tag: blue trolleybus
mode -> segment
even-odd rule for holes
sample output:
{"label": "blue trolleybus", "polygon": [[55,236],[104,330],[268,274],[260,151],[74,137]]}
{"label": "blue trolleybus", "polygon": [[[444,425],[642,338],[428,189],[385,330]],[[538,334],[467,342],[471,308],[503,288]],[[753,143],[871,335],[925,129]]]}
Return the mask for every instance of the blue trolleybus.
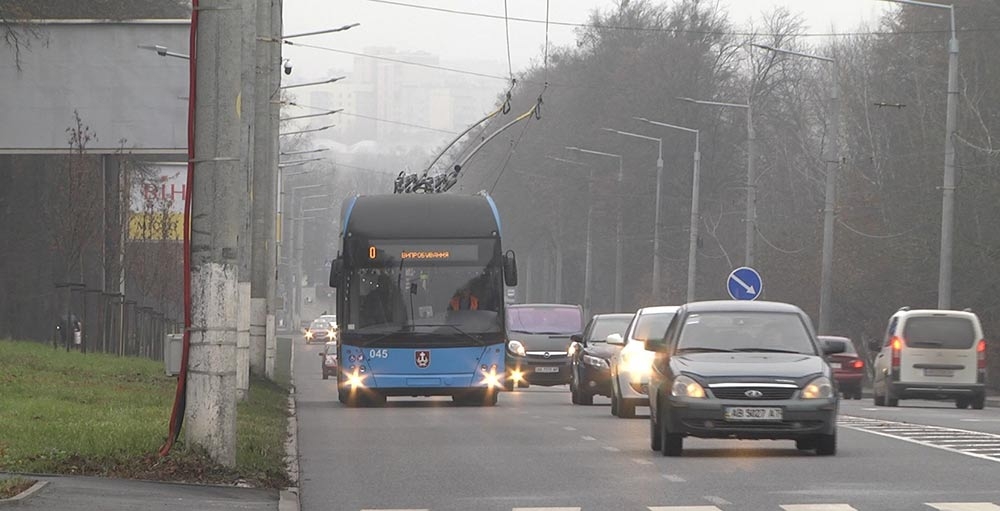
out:
{"label": "blue trolleybus", "polygon": [[337,380],[339,401],[349,406],[382,405],[388,396],[451,396],[458,403],[491,406],[497,402],[497,393],[505,387],[506,322],[504,304],[505,286],[516,286],[516,263],[513,253],[502,251],[499,214],[491,197],[484,195],[418,194],[351,197],[343,206],[340,253],[331,266],[330,285],[336,289],[338,322],[342,331],[337,353],[340,367]]}

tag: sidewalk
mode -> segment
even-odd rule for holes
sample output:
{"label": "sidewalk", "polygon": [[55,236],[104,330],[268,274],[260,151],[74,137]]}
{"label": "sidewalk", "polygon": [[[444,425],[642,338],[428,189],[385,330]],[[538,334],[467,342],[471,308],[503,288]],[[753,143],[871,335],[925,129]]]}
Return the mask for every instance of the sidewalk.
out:
{"label": "sidewalk", "polygon": [[0,508],[45,511],[57,510],[92,511],[128,511],[140,509],[147,511],[241,510],[250,511],[273,511],[279,509],[279,491],[244,488],[140,481],[81,476],[31,476],[31,478],[49,482],[46,486],[29,498],[9,506],[0,501]]}

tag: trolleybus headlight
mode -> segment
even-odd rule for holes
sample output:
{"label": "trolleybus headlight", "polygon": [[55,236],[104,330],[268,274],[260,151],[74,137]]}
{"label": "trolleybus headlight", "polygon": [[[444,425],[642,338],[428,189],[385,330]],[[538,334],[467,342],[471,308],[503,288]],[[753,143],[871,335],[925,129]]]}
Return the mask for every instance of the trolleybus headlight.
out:
{"label": "trolleybus headlight", "polygon": [[523,357],[527,354],[523,344],[519,341],[515,340],[511,340],[508,344],[508,349],[512,354]]}
{"label": "trolleybus headlight", "polygon": [[491,389],[496,388],[502,386],[501,375],[498,375],[494,366],[488,371],[482,371],[483,378],[480,384],[485,385]]}
{"label": "trolleybus headlight", "polygon": [[359,374],[357,368],[355,368],[354,372],[347,375],[347,381],[348,385],[350,385],[352,389],[360,388],[364,388],[364,381],[367,375],[365,374]]}

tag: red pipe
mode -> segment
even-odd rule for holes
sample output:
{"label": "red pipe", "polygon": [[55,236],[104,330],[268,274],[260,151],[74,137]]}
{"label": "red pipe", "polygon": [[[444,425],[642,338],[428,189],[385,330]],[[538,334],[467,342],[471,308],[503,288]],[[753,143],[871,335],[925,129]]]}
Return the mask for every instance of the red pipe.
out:
{"label": "red pipe", "polygon": [[189,40],[189,93],[187,131],[187,171],[185,195],[185,207],[183,221],[183,264],[184,328],[180,371],[178,376],[174,402],[169,423],[169,431],[167,441],[159,450],[159,456],[167,456],[180,433],[186,404],[186,383],[190,344],[191,312],[191,268],[190,245],[191,229],[190,227],[194,174],[196,80],[197,50],[196,45],[199,10],[199,0],[192,0],[192,10]]}

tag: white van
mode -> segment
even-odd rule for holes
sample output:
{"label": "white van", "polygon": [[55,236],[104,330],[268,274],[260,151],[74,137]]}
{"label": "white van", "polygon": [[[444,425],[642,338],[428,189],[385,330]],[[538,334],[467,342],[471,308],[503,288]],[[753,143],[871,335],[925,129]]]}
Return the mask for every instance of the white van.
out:
{"label": "white van", "polygon": [[897,407],[899,399],[954,399],[957,408],[983,409],[985,403],[986,343],[979,318],[971,311],[935,310],[914,310],[904,307],[891,317],[882,342],[874,341],[871,350],[878,353],[874,363],[873,393],[875,405]]}

